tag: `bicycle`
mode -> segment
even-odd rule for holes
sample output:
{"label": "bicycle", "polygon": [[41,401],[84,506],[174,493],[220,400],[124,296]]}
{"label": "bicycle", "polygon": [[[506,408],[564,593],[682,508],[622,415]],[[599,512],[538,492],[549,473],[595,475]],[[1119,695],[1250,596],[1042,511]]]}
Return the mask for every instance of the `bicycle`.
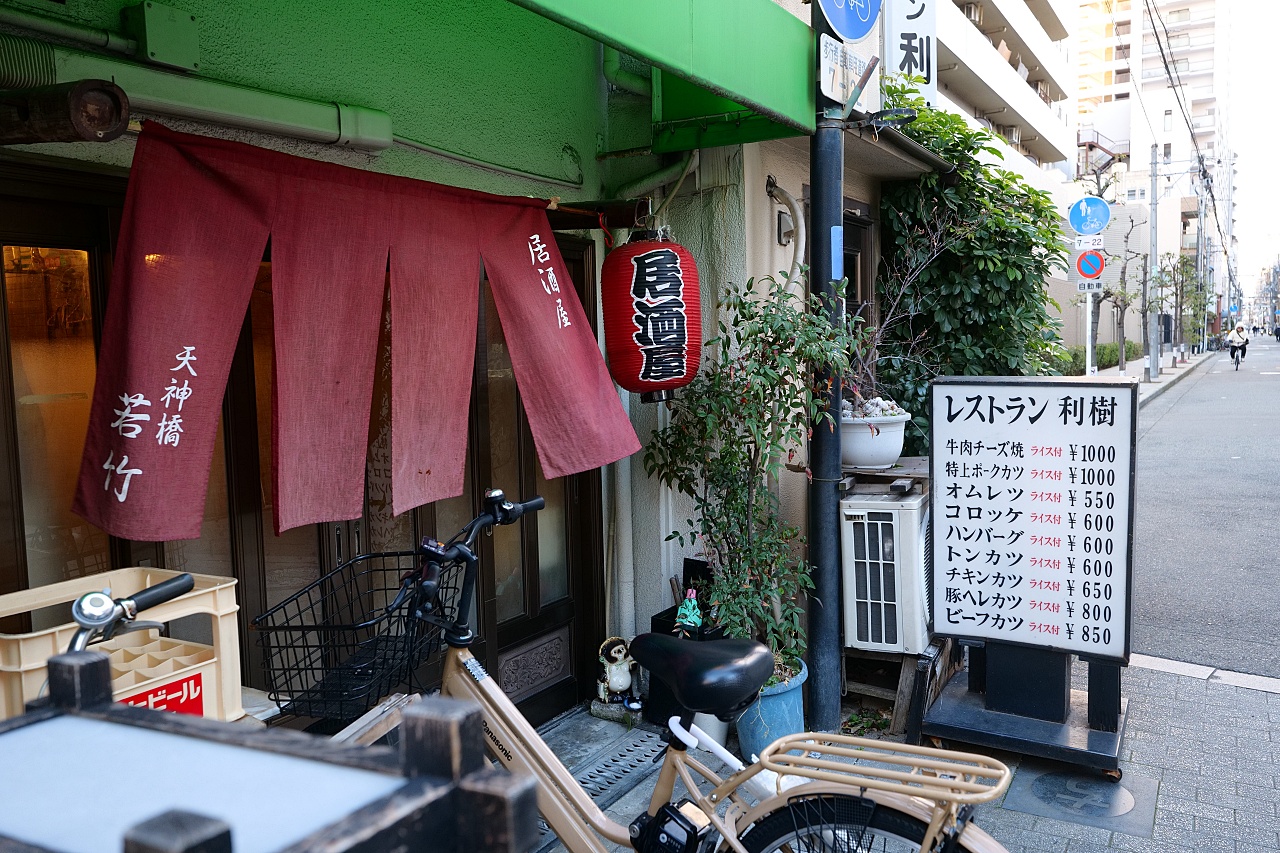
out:
{"label": "bicycle", "polygon": [[83,651],[93,642],[105,642],[116,636],[130,632],[153,629],[162,630],[165,623],[137,620],[139,613],[190,592],[194,587],[193,575],[184,573],[142,590],[131,596],[114,599],[106,592],[91,592],[81,596],[72,605],[72,618],[79,627],[69,644],[67,652]]}
{"label": "bicycle", "polygon": [[[669,740],[648,809],[626,827],[606,817],[468,649],[477,638],[469,622],[478,572],[474,545],[479,534],[495,526],[512,524],[545,505],[540,497],[511,503],[500,490],[489,490],[484,498],[484,511],[448,541],[423,540],[418,569],[406,573],[390,607],[370,621],[404,623],[389,633],[420,638],[426,625],[442,634],[446,646],[441,694],[478,703],[490,754],[508,770],[537,777],[539,811],[566,848],[574,853],[605,853],[605,842],[629,846],[644,853],[763,853],[782,850],[866,851],[875,843],[880,850],[1000,852],[1006,849],[970,821],[974,805],[997,798],[1008,786],[1011,771],[1001,762],[979,755],[883,742],[846,735],[807,733],[780,738],[747,766],[691,723],[695,712],[713,713],[726,720],[752,702],[772,671],[772,654],[761,643],[736,639],[695,642],[658,634],[642,634],[631,643],[631,655],[670,687],[681,709],[668,722]],[[723,778],[689,754],[692,746],[706,749],[726,764],[731,774]],[[440,583],[460,566],[463,578],[456,589]],[[306,690],[312,696],[326,677],[314,672]],[[676,780],[683,784],[689,797],[673,803]],[[286,693],[273,687],[272,697],[285,704],[292,700]],[[281,675],[278,663],[267,670]]]}
{"label": "bicycle", "polygon": [[1238,372],[1242,358],[1242,352],[1241,348],[1233,346],[1231,350],[1231,356],[1234,363],[1234,369]]}

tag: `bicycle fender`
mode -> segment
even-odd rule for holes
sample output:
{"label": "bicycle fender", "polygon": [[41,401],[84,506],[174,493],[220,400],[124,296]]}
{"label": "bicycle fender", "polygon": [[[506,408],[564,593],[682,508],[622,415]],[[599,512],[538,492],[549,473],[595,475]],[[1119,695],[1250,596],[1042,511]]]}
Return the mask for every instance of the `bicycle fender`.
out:
{"label": "bicycle fender", "polygon": [[[782,793],[761,801],[735,822],[739,835],[745,834],[748,828],[771,813],[787,806],[789,800],[798,796],[836,793],[865,798],[887,807],[891,807],[918,819],[927,825],[933,817],[934,803],[929,800],[892,792],[864,789],[859,786],[826,782],[813,782],[789,788]],[[1007,848],[971,821],[966,826],[961,836],[965,845],[973,853],[1008,853]]]}

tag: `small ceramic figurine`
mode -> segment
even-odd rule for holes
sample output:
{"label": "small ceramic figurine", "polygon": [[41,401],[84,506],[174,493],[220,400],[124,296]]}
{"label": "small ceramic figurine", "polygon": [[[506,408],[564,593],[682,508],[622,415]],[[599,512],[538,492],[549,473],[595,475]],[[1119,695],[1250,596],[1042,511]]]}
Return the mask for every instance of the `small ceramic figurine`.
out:
{"label": "small ceramic figurine", "polygon": [[621,703],[630,710],[639,710],[640,704],[632,671],[634,661],[629,655],[627,641],[618,637],[611,637],[602,644],[599,650],[599,659],[603,669],[598,685],[598,693],[600,701],[610,703]]}
{"label": "small ceramic figurine", "polygon": [[675,633],[682,637],[691,638],[697,635],[697,629],[704,623],[697,599],[696,590],[689,588],[686,593],[686,599],[680,604],[675,617]]}

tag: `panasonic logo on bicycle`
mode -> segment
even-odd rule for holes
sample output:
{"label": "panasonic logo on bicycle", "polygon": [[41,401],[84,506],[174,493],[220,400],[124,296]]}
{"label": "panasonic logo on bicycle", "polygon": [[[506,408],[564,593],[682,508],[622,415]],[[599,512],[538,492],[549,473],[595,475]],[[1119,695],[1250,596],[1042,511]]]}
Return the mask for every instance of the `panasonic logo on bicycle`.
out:
{"label": "panasonic logo on bicycle", "polygon": [[482,721],[482,726],[485,733],[494,748],[495,752],[499,753],[506,763],[509,763],[514,759],[511,753],[488,726],[487,722]]}
{"label": "panasonic logo on bicycle", "polygon": [[477,683],[489,677],[481,664],[475,658],[470,658],[464,665],[469,674],[470,674]]}

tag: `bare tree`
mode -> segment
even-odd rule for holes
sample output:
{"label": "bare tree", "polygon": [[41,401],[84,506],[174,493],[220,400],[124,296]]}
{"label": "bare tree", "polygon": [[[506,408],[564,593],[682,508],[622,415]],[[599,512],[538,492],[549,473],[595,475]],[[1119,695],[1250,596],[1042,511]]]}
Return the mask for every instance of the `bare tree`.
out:
{"label": "bare tree", "polygon": [[1097,329],[1099,321],[1102,301],[1110,301],[1115,308],[1116,334],[1118,346],[1118,365],[1122,375],[1126,369],[1126,347],[1125,316],[1134,303],[1141,300],[1141,290],[1129,290],[1129,266],[1146,254],[1130,247],[1131,240],[1138,225],[1147,223],[1136,221],[1131,213],[1127,215],[1128,225],[1123,237],[1123,248],[1119,254],[1106,253],[1108,260],[1119,263],[1119,273],[1116,285],[1104,290],[1094,308],[1094,314],[1091,320],[1091,330],[1092,340],[1096,345]]}

